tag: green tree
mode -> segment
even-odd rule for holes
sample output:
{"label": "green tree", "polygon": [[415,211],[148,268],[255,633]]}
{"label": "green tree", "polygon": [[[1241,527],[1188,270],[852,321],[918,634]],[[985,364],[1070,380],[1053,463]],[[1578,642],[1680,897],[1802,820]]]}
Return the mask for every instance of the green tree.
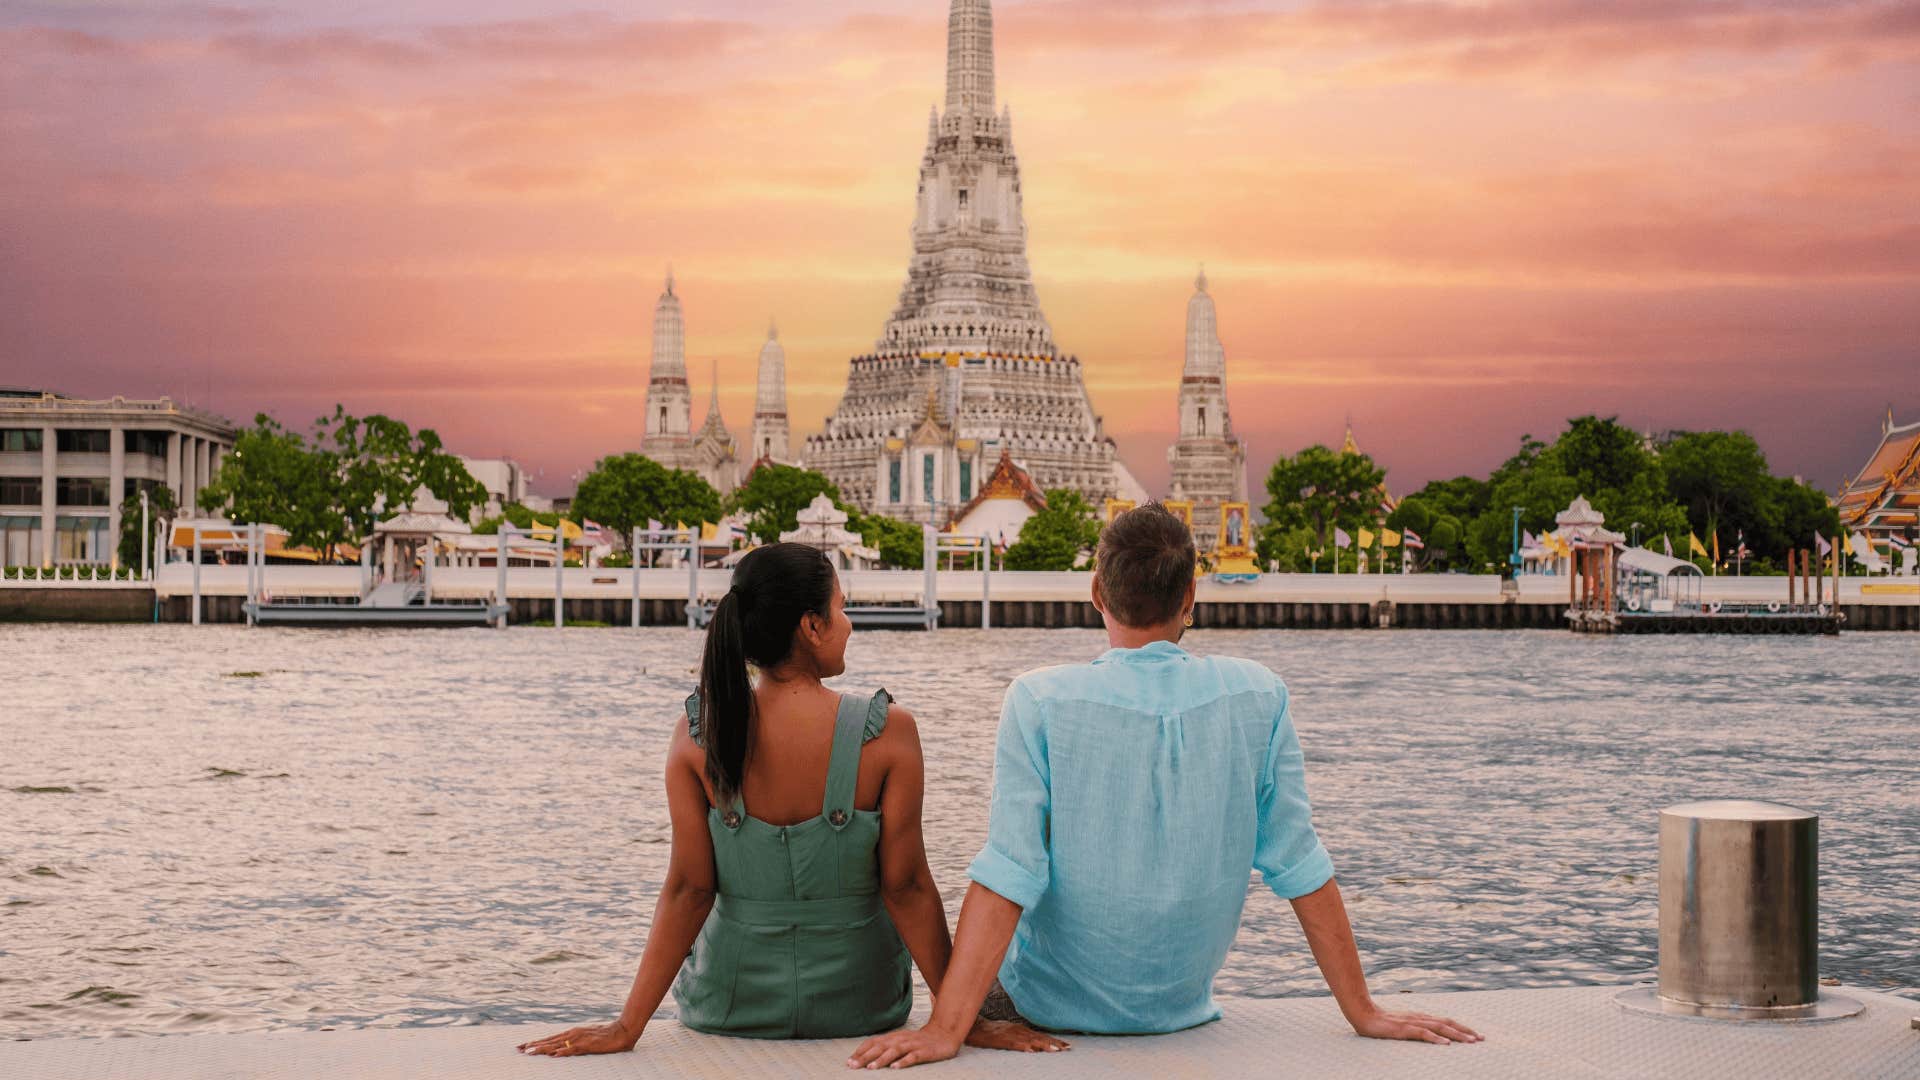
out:
{"label": "green tree", "polygon": [[1256,541],[1256,553],[1262,566],[1275,565],[1280,572],[1291,573],[1307,572],[1316,566],[1311,552],[1318,549],[1317,539],[1309,526],[1297,526],[1286,530],[1263,528],[1258,531]]}
{"label": "green tree", "polygon": [[821,473],[788,465],[766,463],[757,467],[730,499],[731,509],[748,515],[747,532],[761,544],[778,542],[780,532],[791,531],[798,527],[797,514],[818,495],[825,494],[839,507],[841,501],[839,489]]}
{"label": "green tree", "polygon": [[1645,446],[1643,436],[1613,419],[1588,415],[1570,420],[1568,429],[1550,446],[1523,435],[1521,450],[1490,477],[1487,508],[1466,525],[1466,546],[1471,568],[1480,569],[1489,564],[1505,573],[1512,548],[1513,508],[1520,508],[1520,528],[1537,533],[1555,529],[1555,516],[1581,495],[1605,516],[1607,528],[1627,534],[1637,521],[1642,539],[1663,533],[1686,534],[1686,513],[1668,494],[1665,472],[1659,457]]}
{"label": "green tree", "polygon": [[138,492],[124,501],[121,507],[121,526],[118,548],[120,566],[137,570],[141,564],[143,544],[151,545],[151,537],[165,534],[177,510],[177,505],[172,489],[164,484],[156,484],[149,492],[147,512],[148,530],[143,539],[141,504]]}
{"label": "green tree", "polygon": [[1092,506],[1077,492],[1067,489],[1051,489],[1046,492],[1046,507],[1025,520],[1017,540],[1005,551],[1004,564],[1007,570],[1045,570],[1054,571],[1075,569],[1081,553],[1089,552],[1097,546],[1101,528]]}
{"label": "green tree", "polygon": [[503,505],[501,514],[484,518],[472,528],[476,535],[497,535],[501,526],[505,524],[521,530],[531,529],[535,524],[552,527],[557,525],[562,515],[554,511],[536,511],[517,502]]}
{"label": "green tree", "polygon": [[1690,527],[1704,539],[1717,530],[1725,551],[1731,551],[1742,534],[1754,556],[1748,569],[1783,568],[1788,550],[1811,547],[1814,532],[1832,537],[1839,521],[1823,493],[1790,479],[1773,476],[1763,451],[1748,433],[1741,431],[1678,432],[1659,447],[1670,495],[1686,509]]}
{"label": "green tree", "polygon": [[379,413],[357,418],[337,404],[332,415],[315,421],[315,444],[328,447],[336,459],[335,507],[345,523],[347,539],[367,538],[380,521],[410,506],[422,488],[447,505],[449,516],[463,520],[488,497],[483,485],[474,479],[457,456],[445,452],[436,431],[424,428],[415,434],[405,423]]}
{"label": "green tree", "polygon": [[1263,538],[1272,533],[1262,548],[1263,557],[1285,559],[1289,549],[1298,547],[1278,539],[1302,528],[1310,530],[1316,548],[1332,550],[1335,528],[1345,529],[1350,536],[1376,520],[1385,473],[1367,455],[1334,450],[1316,444],[1301,451],[1297,456],[1276,460],[1269,473],[1266,485],[1270,500],[1264,509]]}
{"label": "green tree", "polygon": [[311,445],[264,413],[256,415],[253,427],[240,432],[215,477],[198,492],[198,506],[202,511],[223,513],[236,522],[274,524],[288,530],[290,545],[320,549],[330,560],[334,546],[348,538],[346,522],[338,503],[340,467],[336,453]]}
{"label": "green tree", "polygon": [[626,544],[634,529],[656,520],[669,527],[681,522],[689,525],[718,520],[722,515],[720,494],[695,472],[667,468],[639,453],[630,452],[601,458],[579,484],[569,516],[577,522],[593,520],[615,531]]}
{"label": "green tree", "polygon": [[863,543],[877,550],[885,566],[897,569],[921,569],[924,564],[924,545],[922,527],[918,524],[901,521],[881,514],[855,514],[850,514],[849,527],[861,535]]}
{"label": "green tree", "polygon": [[1411,531],[1419,536],[1424,545],[1422,549],[1404,548],[1402,554],[1413,559],[1414,569],[1446,568],[1463,559],[1461,544],[1464,528],[1454,509],[1472,506],[1471,502],[1455,498],[1459,480],[1471,479],[1463,477],[1452,481],[1440,481],[1427,486],[1434,494],[1415,494],[1404,497],[1386,520],[1386,527],[1404,533]]}
{"label": "green tree", "polygon": [[317,419],[311,442],[263,414],[256,415],[254,428],[241,432],[214,481],[200,491],[198,506],[207,512],[223,512],[235,521],[271,523],[288,530],[290,545],[315,548],[330,560],[339,543],[368,537],[380,519],[410,505],[422,488],[448,505],[450,514],[463,519],[487,494],[456,456],[445,452],[437,434],[428,428],[415,433],[403,422],[378,414],[357,419],[337,404],[332,416]]}

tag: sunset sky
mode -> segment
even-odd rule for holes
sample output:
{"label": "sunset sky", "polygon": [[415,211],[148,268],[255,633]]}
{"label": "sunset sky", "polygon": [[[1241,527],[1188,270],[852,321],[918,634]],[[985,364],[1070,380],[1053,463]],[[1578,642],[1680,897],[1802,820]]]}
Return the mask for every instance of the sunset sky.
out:
{"label": "sunset sky", "polygon": [[[1273,456],[1339,438],[1345,417],[1401,493],[1435,477],[1491,470],[1526,432],[1550,437],[1574,413],[1616,413],[1637,428],[1745,427],[1782,470],[1831,489],[1866,459],[1889,403],[1902,423],[1920,418],[1920,2],[1511,0],[1294,4],[1199,0],[1010,0],[996,4],[999,100],[1012,106],[1036,284],[1059,343],[1082,358],[1096,409],[1149,489],[1164,485],[1187,298],[1203,261],[1219,305],[1232,408],[1258,487]],[[654,302],[670,262],[684,301],[697,424],[717,363],[724,416],[745,441],[756,357],[770,315],[782,328],[795,433],[815,432],[843,388],[847,356],[870,350],[903,280],[927,108],[943,96],[946,0],[716,0],[575,6],[517,0],[178,3],[0,0],[0,382],[87,396],[175,396],[243,421],[262,409],[300,427],[338,402],[436,428],[458,452],[518,457],[553,495],[599,455],[638,448]]]}

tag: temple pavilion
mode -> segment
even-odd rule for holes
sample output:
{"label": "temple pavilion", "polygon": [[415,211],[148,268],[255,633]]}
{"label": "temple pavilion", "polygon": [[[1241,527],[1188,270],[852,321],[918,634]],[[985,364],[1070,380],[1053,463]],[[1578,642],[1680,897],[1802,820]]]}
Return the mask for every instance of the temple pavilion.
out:
{"label": "temple pavilion", "polygon": [[[1857,475],[1843,487],[1835,503],[1843,529],[1865,536],[1883,557],[1894,554],[1890,549],[1910,550],[1920,531],[1920,421],[1896,427],[1890,409],[1883,423],[1880,442]],[[1904,560],[1888,557],[1887,562],[1898,565]]]}

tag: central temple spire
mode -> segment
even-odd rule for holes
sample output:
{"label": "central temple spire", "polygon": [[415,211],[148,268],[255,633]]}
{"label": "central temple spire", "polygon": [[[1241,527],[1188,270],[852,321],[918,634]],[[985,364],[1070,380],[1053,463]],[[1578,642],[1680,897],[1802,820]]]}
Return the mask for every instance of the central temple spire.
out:
{"label": "central temple spire", "polygon": [[992,15],[989,0],[953,0],[949,18],[948,62],[946,107],[950,111],[970,111],[991,114],[995,108],[995,94]]}

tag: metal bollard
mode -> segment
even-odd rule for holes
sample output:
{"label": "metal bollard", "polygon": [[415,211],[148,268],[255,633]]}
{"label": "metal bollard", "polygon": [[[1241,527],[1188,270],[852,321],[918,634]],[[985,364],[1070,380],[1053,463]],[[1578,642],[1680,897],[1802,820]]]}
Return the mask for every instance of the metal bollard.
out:
{"label": "metal bollard", "polygon": [[1642,1011],[1736,1020],[1836,1019],[1858,1013],[1863,1006],[1849,998],[1821,992],[1818,981],[1817,883],[1818,815],[1770,802],[1730,800],[1684,804],[1662,810],[1659,828],[1659,973],[1657,990],[1638,988],[1619,995],[1620,1004]]}

